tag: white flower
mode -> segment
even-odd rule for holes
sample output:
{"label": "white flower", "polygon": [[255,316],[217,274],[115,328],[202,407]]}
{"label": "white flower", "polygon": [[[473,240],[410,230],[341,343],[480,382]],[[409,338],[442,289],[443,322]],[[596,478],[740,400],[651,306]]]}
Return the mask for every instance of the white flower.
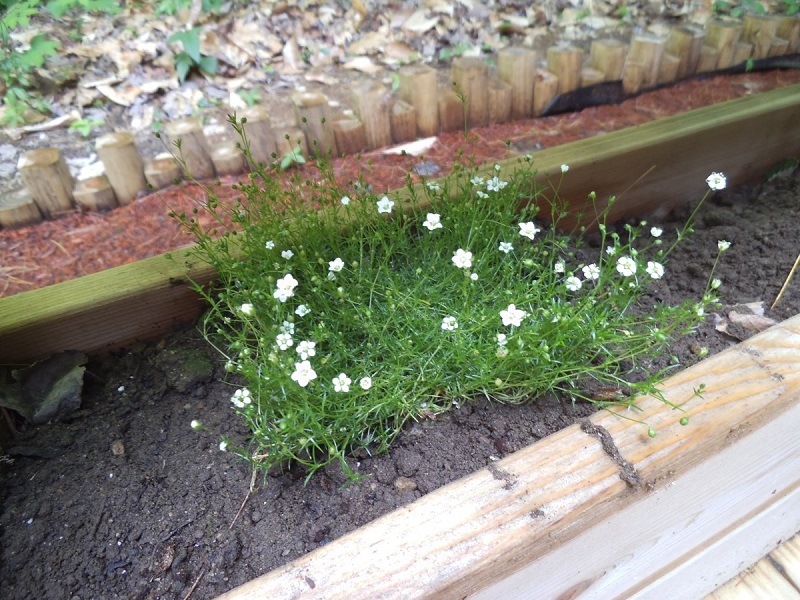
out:
{"label": "white flower", "polygon": [[347,196],[343,196],[340,201],[342,205],[347,206],[351,201],[349,197]]}
{"label": "white flower", "polygon": [[624,276],[631,276],[635,274],[637,269],[637,265],[634,259],[628,256],[623,256],[618,259],[616,267],[617,271]]}
{"label": "white flower", "polygon": [[509,352],[507,348],[505,346],[501,346],[500,348],[499,346],[496,352],[496,356],[499,358],[503,358],[507,356]]}
{"label": "white flower", "polygon": [[495,176],[487,182],[486,186],[489,191],[497,192],[506,187],[509,184]]}
{"label": "white flower", "polygon": [[534,239],[536,233],[540,232],[541,230],[535,226],[536,225],[532,222],[519,223],[520,231],[520,235],[528,238],[532,240]]}
{"label": "white flower", "polygon": [[243,304],[239,307],[239,311],[243,314],[247,316],[253,316],[255,313],[255,309],[253,305],[254,304],[245,303],[247,304]]}
{"label": "white flower", "polygon": [[470,179],[470,183],[474,186],[477,187],[481,187],[483,186],[485,182],[483,177],[475,176]]}
{"label": "white flower", "polygon": [[295,324],[289,321],[283,321],[282,325],[280,327],[280,332],[283,333],[287,333],[291,335],[294,334],[295,328]]}
{"label": "white flower", "polygon": [[238,408],[243,409],[247,405],[251,404],[251,399],[250,392],[247,388],[237,389],[231,398],[231,402]]}
{"label": "white flower", "polygon": [[475,192],[477,193],[476,194],[479,198],[484,199],[488,198],[488,194],[487,194],[484,192],[479,190]]}
{"label": "white flower", "polygon": [[281,256],[285,259],[287,260],[291,259],[294,255],[293,251],[289,250],[285,250],[281,252]]}
{"label": "white flower", "polygon": [[729,241],[721,240],[719,241],[718,242],[718,250],[721,252],[728,250],[731,246],[731,244]]}
{"label": "white flower", "polygon": [[470,251],[466,251],[462,249],[458,249],[454,254],[452,258],[453,263],[459,268],[465,269],[469,269],[472,265],[472,254]]}
{"label": "white flower", "polygon": [[440,221],[440,215],[435,213],[427,213],[426,219],[423,223],[423,226],[427,228],[430,232],[436,229],[442,228],[443,226]]}
{"label": "white flower", "polygon": [[442,330],[452,331],[458,328],[458,324],[456,318],[452,316],[448,316],[443,318],[441,326]]}
{"label": "white flower", "polygon": [[655,279],[659,279],[663,277],[665,270],[662,264],[652,261],[648,261],[646,268],[646,271],[651,278]]}
{"label": "white flower", "polygon": [[329,261],[329,272],[339,272],[344,268],[344,263],[342,259],[337,257],[334,261]]}
{"label": "white flower", "polygon": [[698,304],[694,307],[697,315],[702,317],[705,313],[704,308],[702,305]]}
{"label": "white flower", "polygon": [[511,252],[513,250],[513,246],[512,243],[508,242],[500,242],[499,246],[499,250],[507,254]]}
{"label": "white flower", "polygon": [[652,227],[650,230],[651,235],[656,238],[660,237],[662,235],[663,231],[661,228],[657,227]]}
{"label": "white flower", "polygon": [[521,326],[522,319],[528,314],[524,311],[516,308],[515,304],[510,304],[506,310],[500,310],[500,316],[504,326],[513,326],[517,327]]}
{"label": "white flower", "polygon": [[711,282],[711,288],[714,289],[718,289],[722,284],[722,280],[717,278],[713,278]]}
{"label": "white flower", "polygon": [[710,176],[706,180],[707,184],[711,190],[721,190],[725,188],[727,183],[726,176],[722,173],[712,172]]}
{"label": "white flower", "polygon": [[439,191],[440,187],[437,182],[431,181],[430,181],[426,183],[427,188],[432,191]]}
{"label": "white flower", "polygon": [[293,340],[292,336],[288,333],[281,333],[276,336],[276,343],[281,350],[286,350],[293,345]]}
{"label": "white flower", "polygon": [[313,380],[317,378],[317,375],[308,360],[304,360],[299,363],[295,363],[295,371],[291,374],[291,379],[297,382],[301,387],[305,387]]}
{"label": "white flower", "polygon": [[361,379],[359,383],[360,387],[364,390],[369,390],[372,386],[372,381],[371,377],[367,376]]}
{"label": "white flower", "polygon": [[562,260],[558,260],[554,265],[553,269],[555,273],[563,273],[565,272],[565,268],[566,266],[564,261]]}
{"label": "white flower", "polygon": [[296,308],[295,312],[298,316],[302,317],[310,313],[311,311],[306,305],[302,304]]}
{"label": "white flower", "polygon": [[582,272],[586,280],[591,280],[593,281],[598,279],[600,275],[600,269],[596,264],[592,263],[583,267]]}
{"label": "white flower", "polygon": [[499,172],[501,168],[499,164],[495,164],[494,167],[495,171]]}
{"label": "white flower", "polygon": [[265,244],[265,248],[269,250],[274,249],[275,245],[274,241],[270,240],[268,240]]}
{"label": "white flower", "polygon": [[562,164],[560,168],[562,173],[564,173],[568,172],[569,168],[570,167],[566,164]]}
{"label": "white flower", "polygon": [[345,373],[340,373],[338,376],[333,378],[332,382],[334,386],[334,391],[339,392],[349,392],[350,388],[351,380]]}
{"label": "white flower", "polygon": [[202,428],[202,423],[198,420],[192,420],[190,424],[191,428],[195,430],[198,430]]}
{"label": "white flower", "polygon": [[393,207],[395,203],[385,196],[376,203],[379,213],[391,213]]}
{"label": "white flower", "polygon": [[298,282],[291,274],[287,274],[276,282],[276,289],[273,296],[281,302],[286,302],[286,300],[294,295],[294,290],[297,286]]}
{"label": "white flower", "polygon": [[565,284],[568,290],[573,292],[578,291],[582,287],[582,283],[579,277],[571,276],[566,279]]}
{"label": "white flower", "polygon": [[476,273],[471,273],[470,276],[471,281],[477,281],[479,278],[478,274]]}
{"label": "white flower", "polygon": [[219,447],[220,451],[224,451],[223,452],[227,451],[228,446],[228,442],[224,440],[220,442]]}
{"label": "white flower", "polygon": [[297,345],[296,351],[300,356],[301,359],[305,360],[316,355],[315,346],[315,342],[307,341],[302,341]]}
{"label": "white flower", "polygon": [[607,246],[605,251],[608,256],[613,256],[616,252],[616,248],[612,246]]}
{"label": "white flower", "polygon": [[507,335],[503,333],[497,333],[496,338],[498,346],[505,346],[507,343]]}

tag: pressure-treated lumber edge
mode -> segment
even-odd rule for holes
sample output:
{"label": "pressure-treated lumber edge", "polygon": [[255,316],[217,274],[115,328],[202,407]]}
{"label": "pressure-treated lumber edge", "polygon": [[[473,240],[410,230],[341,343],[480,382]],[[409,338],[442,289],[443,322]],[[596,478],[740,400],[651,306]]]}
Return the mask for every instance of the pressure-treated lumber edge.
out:
{"label": "pressure-treated lumber edge", "polygon": [[[725,547],[730,538],[745,543],[745,551],[757,553],[768,550],[800,528],[800,514],[790,508],[800,489],[800,441],[795,433],[800,425],[800,319],[798,315],[665,381],[662,392],[671,403],[683,406],[691,418],[688,426],[679,425],[683,413],[650,396],[638,402],[641,412],[623,414],[644,419],[659,432],[655,439],[647,436],[647,427],[609,412],[596,413],[585,427],[574,425],[422,498],[296,560],[221,596],[220,600],[303,598],[564,598],[671,598],[696,598],[722,583],[741,567],[742,549],[717,553],[713,562],[703,562],[704,555]],[[622,459],[613,460],[598,439],[585,432],[591,426],[612,440]],[[620,476],[622,460],[635,467],[640,484],[624,483]],[[739,535],[750,523],[751,537],[770,538],[754,540]],[[702,399],[694,394],[704,384]]]}
{"label": "pressure-treated lumber edge", "polygon": [[[725,172],[731,186],[760,178],[777,161],[800,152],[800,84],[703,108],[627,129],[588,138],[536,153],[532,158],[541,184],[548,189],[550,180],[559,181],[559,196],[568,202],[573,215],[580,213],[588,224],[610,195],[618,196],[610,212],[611,220],[666,212],[680,203],[699,199],[707,190],[705,179],[712,170]],[[75,349],[88,353],[128,345],[133,341],[157,337],[178,322],[185,322],[199,314],[197,297],[183,286],[170,283],[188,277],[205,282],[213,276],[207,267],[196,262],[184,273],[179,266],[158,257],[46,288],[0,299],[0,363],[25,363],[65,349]],[[500,161],[500,176],[507,178],[518,165],[518,157]],[[598,193],[597,208],[586,198],[592,190]],[[561,178],[560,165],[569,164],[569,172]],[[402,190],[394,194],[401,203],[408,194]],[[489,164],[484,173],[490,177],[497,174]],[[576,218],[561,224],[571,226]]]}

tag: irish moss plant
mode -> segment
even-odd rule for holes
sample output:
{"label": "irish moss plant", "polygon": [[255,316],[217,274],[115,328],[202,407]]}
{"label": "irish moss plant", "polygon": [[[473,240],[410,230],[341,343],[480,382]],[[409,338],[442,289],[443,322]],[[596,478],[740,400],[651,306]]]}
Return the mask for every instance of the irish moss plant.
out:
{"label": "irish moss plant", "polygon": [[[230,408],[247,423],[252,435],[244,448],[223,437],[220,447],[237,453],[263,469],[300,463],[309,475],[334,460],[353,476],[344,457],[353,450],[383,453],[407,421],[429,418],[480,395],[502,402],[530,401],[552,392],[568,400],[631,406],[636,394],[656,394],[665,370],[650,374],[647,367],[676,339],[700,324],[707,309],[716,304],[719,281],[711,277],[696,301],[673,306],[643,301],[654,282],[669,275],[668,254],[691,230],[691,218],[669,248],[662,244],[661,230],[641,224],[613,230],[605,221],[609,210],[599,212],[599,242],[590,247],[578,236],[564,235],[555,227],[567,217],[563,204],[538,202],[550,212],[540,221],[536,201],[543,197],[532,185],[536,162],[525,156],[514,168],[457,166],[447,178],[408,186],[398,194],[375,193],[360,180],[340,189],[323,160],[318,176],[304,180],[298,171],[282,186],[273,171],[257,166],[247,181],[237,186],[243,200],[226,207],[212,194],[204,207],[219,223],[219,229],[203,229],[196,218],[176,215],[196,238],[195,254],[215,267],[220,275],[210,288],[196,287],[210,306],[202,322],[204,336],[224,355],[231,384]],[[551,180],[551,193],[569,173],[566,164]],[[724,187],[724,176],[714,173],[708,180],[712,189]],[[236,227],[220,237],[223,224],[232,220]]]}

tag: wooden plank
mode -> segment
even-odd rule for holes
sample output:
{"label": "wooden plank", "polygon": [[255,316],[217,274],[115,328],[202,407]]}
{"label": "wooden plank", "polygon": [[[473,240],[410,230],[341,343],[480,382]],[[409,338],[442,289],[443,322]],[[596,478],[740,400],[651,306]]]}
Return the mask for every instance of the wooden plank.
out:
{"label": "wooden plank", "polygon": [[707,596],[705,600],[748,600],[761,599],[800,600],[800,593],[781,574],[768,560],[764,559],[735,578],[718,590]]}
{"label": "wooden plank", "polygon": [[[666,212],[681,202],[698,200],[706,190],[705,178],[712,171],[725,171],[732,186],[759,178],[776,162],[800,150],[800,84],[711,106],[635,127],[582,140],[536,153],[534,162],[540,184],[547,188],[549,173],[560,179],[560,164],[569,164],[570,170],[559,186],[560,197],[570,199],[573,214],[591,223],[595,209],[586,196],[595,190],[600,198],[618,197],[610,213],[611,220]],[[185,322],[197,315],[197,298],[186,289],[169,283],[186,277],[179,268],[158,257],[147,261],[0,300],[0,363],[28,362],[68,348],[90,353],[161,335],[178,322]],[[212,275],[206,266],[194,262],[188,276],[205,282]],[[518,163],[516,157],[501,162],[500,176],[508,176]],[[564,221],[564,227],[571,227],[580,220],[575,216]],[[485,175],[496,174],[487,165]]]}
{"label": "wooden plank", "polygon": [[[800,591],[800,533],[791,539],[783,543],[770,554],[770,558],[778,565],[786,578]],[[794,507],[800,506],[800,501]]]}
{"label": "wooden plank", "polygon": [[[800,315],[680,373],[666,381],[662,391],[672,404],[684,406],[692,418],[688,427],[678,424],[683,413],[654,398],[643,398],[635,415],[660,432],[650,439],[645,426],[611,413],[598,413],[587,427],[572,426],[435,492],[309,554],[219,597],[226,600],[265,598],[567,598],[581,594],[581,598],[689,598],[687,577],[669,579],[669,573],[771,506],[780,509],[774,517],[800,530],[796,491],[800,486],[800,441],[795,433],[800,425]],[[586,434],[586,430],[607,434],[605,444]],[[704,580],[709,592],[716,584],[711,573]],[[629,483],[620,477],[626,460]],[[703,399],[693,394],[704,383]]]}

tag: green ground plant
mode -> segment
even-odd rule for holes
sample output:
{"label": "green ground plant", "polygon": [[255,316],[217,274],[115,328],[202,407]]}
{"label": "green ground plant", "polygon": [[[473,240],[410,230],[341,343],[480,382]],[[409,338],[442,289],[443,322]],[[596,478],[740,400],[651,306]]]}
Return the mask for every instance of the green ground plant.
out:
{"label": "green ground plant", "polygon": [[[656,394],[665,370],[650,374],[647,367],[672,341],[699,325],[707,308],[716,305],[719,281],[711,277],[695,301],[673,306],[644,301],[652,285],[667,274],[667,260],[674,247],[691,232],[692,217],[677,234],[677,241],[665,247],[660,229],[642,223],[614,230],[606,224],[607,210],[599,212],[599,247],[594,249],[538,219],[541,191],[532,186],[535,163],[530,156],[520,159],[514,169],[497,166],[489,174],[466,162],[444,179],[407,187],[402,195],[375,194],[360,180],[341,190],[324,161],[317,177],[304,179],[298,171],[283,186],[274,174],[256,166],[249,180],[236,187],[243,199],[231,207],[211,195],[203,206],[218,226],[204,229],[195,215],[174,215],[197,238],[194,254],[216,267],[220,278],[209,288],[196,286],[210,307],[202,322],[203,333],[225,358],[232,384],[231,407],[247,424],[253,435],[243,447],[224,437],[220,447],[235,452],[261,469],[300,463],[310,476],[320,467],[337,460],[351,476],[345,457],[355,449],[383,453],[407,421],[431,417],[481,394],[501,402],[526,402],[553,392],[567,399],[630,406],[625,418],[637,420],[633,398],[642,393]],[[557,226],[568,214],[558,200],[544,214]],[[713,174],[708,183],[714,190],[724,186],[723,175]],[[552,182],[555,191],[569,170],[565,164]],[[598,396],[596,390],[626,391]]]}

